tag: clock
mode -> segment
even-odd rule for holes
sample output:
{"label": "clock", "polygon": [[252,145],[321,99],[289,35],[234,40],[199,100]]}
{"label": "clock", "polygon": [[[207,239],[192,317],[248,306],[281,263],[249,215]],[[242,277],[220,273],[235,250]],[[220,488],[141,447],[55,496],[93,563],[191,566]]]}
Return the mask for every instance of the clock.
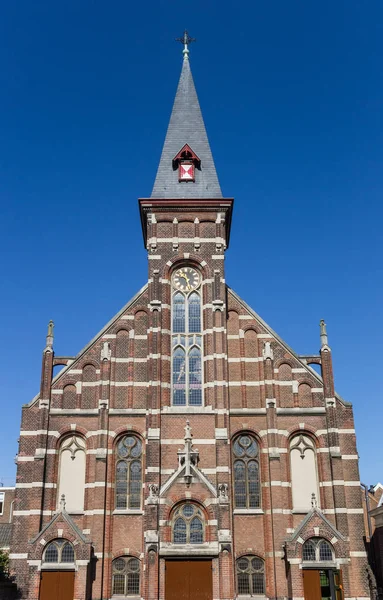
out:
{"label": "clock", "polygon": [[200,282],[200,274],[194,269],[190,267],[183,267],[174,272],[173,279],[173,283],[174,287],[184,292],[189,292],[195,289],[199,286]]}

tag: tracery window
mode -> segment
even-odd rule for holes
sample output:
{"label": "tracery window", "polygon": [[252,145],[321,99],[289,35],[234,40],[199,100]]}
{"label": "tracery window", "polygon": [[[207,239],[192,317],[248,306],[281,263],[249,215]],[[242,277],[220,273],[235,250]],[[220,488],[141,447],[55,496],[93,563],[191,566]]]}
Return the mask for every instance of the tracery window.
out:
{"label": "tracery window", "polygon": [[198,544],[204,542],[204,519],[202,510],[195,505],[190,503],[186,503],[179,507],[174,514],[172,528],[172,535],[173,543],[178,544]]}
{"label": "tracery window", "polygon": [[139,509],[141,505],[142,477],[142,442],[137,436],[131,435],[126,435],[118,442],[116,450],[117,455],[116,470],[116,509],[124,510],[129,509]]}
{"label": "tracery window", "polygon": [[312,507],[312,502],[319,502],[319,492],[317,468],[317,461],[315,445],[312,439],[303,433],[293,437],[290,442],[290,462],[291,472],[292,494],[293,509],[297,511],[308,512]]}
{"label": "tracery window", "polygon": [[113,595],[124,596],[139,595],[140,591],[140,562],[137,558],[126,556],[115,559],[112,563],[112,591]]}
{"label": "tracery window", "polygon": [[58,507],[63,494],[65,497],[65,508],[68,513],[82,511],[84,510],[85,483],[86,467],[86,448],[84,439],[77,435],[73,435],[64,439],[60,445],[59,458],[59,474],[58,478],[59,482],[57,497],[57,505]]}
{"label": "tracery window", "polygon": [[257,508],[261,506],[260,484],[259,463],[259,447],[254,437],[245,434],[237,437],[234,442],[233,447],[234,496],[235,508],[242,508],[246,509]]}
{"label": "tracery window", "polygon": [[200,275],[196,270],[189,267],[185,267],[177,270],[173,276],[172,281],[173,294],[172,299],[172,404],[178,406],[202,406],[202,335],[201,312]]}
{"label": "tracery window", "polygon": [[68,541],[64,539],[56,539],[48,544],[44,552],[43,558],[43,562],[48,563],[63,564],[74,563],[75,557],[74,550],[72,544]]}
{"label": "tracery window", "polygon": [[248,595],[265,594],[265,576],[264,561],[258,557],[252,556],[243,556],[236,560],[237,590],[238,595]]}
{"label": "tracery window", "polygon": [[303,561],[316,562],[330,562],[334,560],[334,556],[332,547],[326,540],[319,538],[311,538],[305,542],[303,546],[302,555]]}

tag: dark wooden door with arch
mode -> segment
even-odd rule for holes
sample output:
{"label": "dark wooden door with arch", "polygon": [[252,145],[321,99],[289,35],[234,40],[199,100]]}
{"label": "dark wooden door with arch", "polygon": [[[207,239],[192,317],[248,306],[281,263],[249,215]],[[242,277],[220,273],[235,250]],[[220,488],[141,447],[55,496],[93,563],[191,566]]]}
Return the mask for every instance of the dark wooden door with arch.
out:
{"label": "dark wooden door with arch", "polygon": [[73,600],[74,596],[74,583],[75,571],[41,571],[40,589],[39,600]]}
{"label": "dark wooden door with arch", "polygon": [[165,600],[212,600],[213,596],[212,577],[212,560],[166,560],[165,579]]}

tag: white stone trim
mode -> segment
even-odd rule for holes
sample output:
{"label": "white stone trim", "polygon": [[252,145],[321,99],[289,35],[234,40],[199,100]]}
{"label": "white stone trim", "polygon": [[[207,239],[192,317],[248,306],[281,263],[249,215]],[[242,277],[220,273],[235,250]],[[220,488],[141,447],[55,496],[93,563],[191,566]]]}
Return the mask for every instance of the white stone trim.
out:
{"label": "white stone trim", "polygon": [[[179,445],[184,446],[185,442],[184,438],[176,438],[172,439],[168,438],[163,438],[159,441],[161,445]],[[216,439],[200,438],[193,439],[193,444],[196,445],[215,445],[216,443]]]}

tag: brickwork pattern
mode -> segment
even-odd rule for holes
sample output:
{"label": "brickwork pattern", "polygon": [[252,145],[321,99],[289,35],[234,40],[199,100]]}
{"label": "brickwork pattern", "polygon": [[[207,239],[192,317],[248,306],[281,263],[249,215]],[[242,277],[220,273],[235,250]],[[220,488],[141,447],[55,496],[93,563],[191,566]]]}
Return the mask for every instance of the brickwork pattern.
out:
{"label": "brickwork pattern", "polygon": [[[50,523],[59,507],[57,484],[61,441],[74,432],[85,440],[87,453],[85,507],[83,513],[70,515],[75,527],[55,521],[42,536],[45,543],[60,533],[73,542],[81,567],[77,573],[75,599],[104,599],[112,597],[112,560],[123,554],[138,557],[141,567],[140,595],[147,600],[163,598],[166,558],[179,555],[171,536],[172,515],[180,502],[190,501],[201,507],[204,515],[205,546],[197,551],[213,558],[213,597],[227,600],[236,597],[235,560],[244,554],[254,554],[265,561],[267,598],[303,597],[302,568],[302,542],[294,539],[296,530],[302,540],[318,534],[331,542],[343,574],[346,598],[368,597],[363,536],[364,528],[352,407],[334,394],[330,351],[322,352],[323,380],[289,349],[240,298],[225,285],[224,254],[227,242],[227,204],[191,208],[180,200],[177,211],[163,203],[145,214],[149,270],[147,286],[52,383],[53,349],[44,350],[41,391],[38,397],[23,409],[18,461],[12,567],[23,599],[37,600],[43,545],[39,532]],[[183,264],[191,264],[202,273],[203,335],[203,406],[190,409],[171,405],[171,271]],[[299,431],[309,435],[316,446],[320,488],[317,512],[301,527],[307,515],[293,513],[288,441]],[[254,435],[260,447],[261,509],[239,511],[234,508],[232,477],[232,439],[242,431]],[[115,511],[115,446],[125,433],[134,432],[143,442],[143,483],[141,508],[129,511]],[[199,477],[194,474],[188,486],[181,475],[166,490],[166,484],[178,468],[177,450],[182,448],[186,418],[190,420],[195,448],[199,448]],[[228,485],[228,502],[219,498],[219,484]],[[161,493],[153,498],[149,488],[153,483]],[[81,534],[92,542],[88,544],[81,539]]]}

